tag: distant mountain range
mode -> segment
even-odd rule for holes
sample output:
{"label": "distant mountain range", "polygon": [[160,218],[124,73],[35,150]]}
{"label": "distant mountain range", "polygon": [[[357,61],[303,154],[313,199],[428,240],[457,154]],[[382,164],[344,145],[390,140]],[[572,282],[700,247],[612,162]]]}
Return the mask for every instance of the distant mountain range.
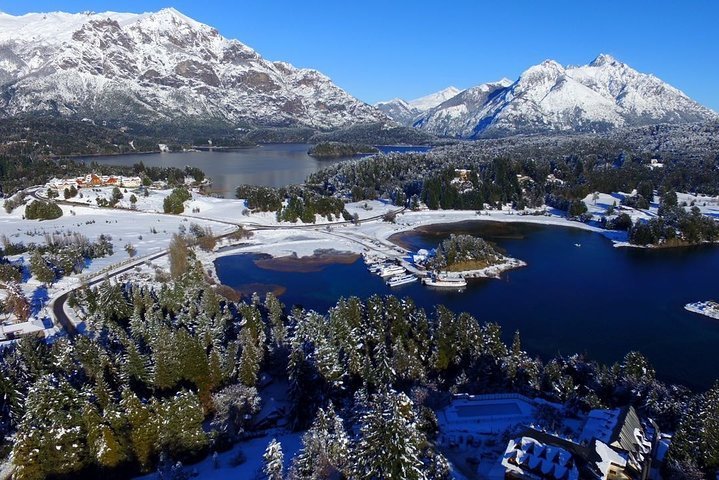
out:
{"label": "distant mountain range", "polygon": [[[460,92],[436,105],[426,104],[421,108],[399,99],[375,105],[396,121],[439,136],[466,138],[496,137],[520,134],[605,131],[613,128],[638,126],[662,123],[680,123],[718,121],[719,117],[716,113],[697,103],[682,92],[652,75],[643,74],[604,53],[587,65],[578,67],[564,67],[555,61],[549,60],[528,69],[514,82],[506,79],[473,87]],[[424,98],[441,98],[446,89],[438,94]]]}
{"label": "distant mountain range", "polygon": [[248,46],[220,35],[216,30],[169,8],[152,13],[35,13],[17,16],[0,13],[0,118],[25,113],[47,113],[79,119],[141,123],[218,123],[235,127],[309,127],[316,130],[335,130],[363,124],[412,126],[427,134],[468,139],[519,134],[602,131],[618,127],[717,120],[718,115],[652,75],[643,74],[605,54],[583,67],[564,67],[553,60],[531,67],[514,82],[506,79],[462,90],[452,87],[412,101],[397,99],[371,106],[353,97],[316,70],[296,68],[287,63],[266,60]]}
{"label": "distant mountain range", "polygon": [[121,13],[37,13],[15,16],[0,13],[0,114],[6,116],[27,112],[48,112],[80,118],[142,122],[215,121],[252,126],[306,126],[318,129],[333,129],[358,123],[387,122],[388,118],[378,110],[351,96],[317,70],[295,68],[288,63],[268,61],[239,41],[226,39],[214,29],[185,16],[171,7],[154,13],[137,14]]}
{"label": "distant mountain range", "polygon": [[439,91],[413,100],[407,101],[398,98],[385,102],[380,102],[374,105],[394,120],[406,126],[411,126],[418,117],[449,99],[454,97],[462,91],[458,88],[451,86]]}

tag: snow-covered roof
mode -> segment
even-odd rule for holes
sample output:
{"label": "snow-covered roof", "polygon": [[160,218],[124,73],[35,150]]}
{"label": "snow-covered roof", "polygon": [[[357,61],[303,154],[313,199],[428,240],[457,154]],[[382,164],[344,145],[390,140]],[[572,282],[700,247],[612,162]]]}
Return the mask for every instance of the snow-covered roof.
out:
{"label": "snow-covered roof", "polygon": [[589,444],[593,439],[597,439],[606,443],[611,443],[612,434],[617,424],[621,411],[619,408],[610,410],[606,409],[596,409],[590,411],[583,429],[579,437],[579,442],[583,444]]}
{"label": "snow-covered roof", "polygon": [[606,477],[611,466],[614,465],[623,468],[627,466],[627,459],[603,442],[596,440],[594,443],[594,449],[601,459],[595,462],[597,466],[604,476]]}

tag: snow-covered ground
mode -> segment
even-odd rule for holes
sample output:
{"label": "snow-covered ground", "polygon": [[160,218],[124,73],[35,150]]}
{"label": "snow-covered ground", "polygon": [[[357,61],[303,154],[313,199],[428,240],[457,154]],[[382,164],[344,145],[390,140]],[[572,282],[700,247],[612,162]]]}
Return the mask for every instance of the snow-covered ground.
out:
{"label": "snow-covered ground", "polygon": [[[47,288],[34,277],[26,277],[21,284],[22,292],[31,301],[32,313],[29,323],[12,325],[8,330],[23,334],[47,329],[46,336],[55,332],[47,310],[48,304],[51,299],[78,286],[85,280],[166,250],[174,233],[178,233],[181,228],[189,229],[192,223],[209,228],[216,234],[229,233],[236,228],[231,225],[201,219],[140,212],[130,212],[114,209],[102,209],[94,207],[61,205],[63,216],[57,219],[41,221],[23,219],[25,206],[18,207],[9,215],[0,203],[0,231],[11,243],[36,244],[46,244],[46,235],[69,235],[77,231],[94,243],[102,234],[110,238],[113,245],[113,255],[90,260],[81,274],[63,277]],[[8,257],[13,263],[29,264],[29,253]],[[129,244],[133,246],[136,252],[132,258],[124,247]]]}
{"label": "snow-covered ground", "polygon": [[[185,210],[183,216],[198,218],[211,219],[218,221],[254,225],[272,226],[283,225],[303,225],[300,223],[278,222],[274,212],[250,212],[245,201],[246,200],[218,198],[203,195],[193,190],[191,200],[185,202]],[[134,207],[130,199],[133,194],[136,200],[134,210],[151,213],[162,213],[164,199],[172,193],[171,189],[162,190],[148,189],[146,197],[143,189],[124,189],[120,188],[123,198],[118,201],[117,206],[124,209],[130,209]],[[347,204],[346,209],[352,215],[357,214],[360,220],[377,217],[398,208],[389,203],[376,200],[370,200]],[[112,195],[113,187],[98,187],[81,189],[77,196],[67,201],[88,206],[96,206],[98,197],[110,201]],[[333,222],[329,222],[326,218],[316,215],[316,224],[321,224],[342,222],[342,219],[337,219]]]}
{"label": "snow-covered ground", "polygon": [[[262,472],[263,464],[263,455],[267,446],[273,438],[281,443],[284,456],[285,471],[290,467],[292,459],[301,447],[301,433],[288,432],[282,429],[268,431],[266,435],[238,443],[230,450],[217,455],[216,462],[212,454],[197,464],[186,466],[184,471],[198,475],[193,478],[200,480],[221,480],[234,479],[251,480],[267,478]],[[135,479],[139,480],[156,480],[160,478],[156,472]],[[232,466],[233,460],[239,455],[244,456],[244,462],[236,466]]]}

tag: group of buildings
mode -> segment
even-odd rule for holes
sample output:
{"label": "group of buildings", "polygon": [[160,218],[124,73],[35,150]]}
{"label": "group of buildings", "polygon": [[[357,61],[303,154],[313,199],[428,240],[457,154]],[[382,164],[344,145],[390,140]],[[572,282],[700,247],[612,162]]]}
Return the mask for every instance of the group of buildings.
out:
{"label": "group of buildings", "polygon": [[[474,477],[496,480],[642,480],[658,478],[658,467],[668,443],[653,421],[641,418],[633,407],[591,410],[588,414],[566,415],[562,406],[514,394],[500,395],[459,396],[439,414],[441,428],[440,445],[446,448],[455,461],[465,463]],[[560,414],[561,435],[538,428],[537,410],[555,407]],[[498,443],[497,438],[505,438]]]}
{"label": "group of buildings", "polygon": [[142,179],[138,176],[108,176],[91,173],[83,176],[67,179],[54,179],[49,182],[48,187],[53,189],[60,193],[67,189],[73,187],[77,189],[98,187],[115,186],[125,188],[137,188],[142,186]]}
{"label": "group of buildings", "polygon": [[642,422],[632,406],[620,409],[608,410],[592,410],[577,441],[573,441],[529,427],[509,441],[501,462],[505,472],[504,479],[526,479],[573,480],[586,479],[609,480],[646,480],[650,475],[654,451],[659,438],[659,429],[651,422]]}

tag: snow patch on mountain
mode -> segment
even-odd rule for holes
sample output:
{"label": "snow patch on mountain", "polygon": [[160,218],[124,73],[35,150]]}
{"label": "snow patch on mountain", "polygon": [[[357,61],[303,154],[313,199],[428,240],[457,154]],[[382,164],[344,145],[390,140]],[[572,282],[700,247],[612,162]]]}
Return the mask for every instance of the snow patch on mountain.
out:
{"label": "snow patch on mountain", "polygon": [[462,92],[458,87],[451,86],[442,90],[407,102],[411,107],[421,111],[425,111],[435,107]]}

